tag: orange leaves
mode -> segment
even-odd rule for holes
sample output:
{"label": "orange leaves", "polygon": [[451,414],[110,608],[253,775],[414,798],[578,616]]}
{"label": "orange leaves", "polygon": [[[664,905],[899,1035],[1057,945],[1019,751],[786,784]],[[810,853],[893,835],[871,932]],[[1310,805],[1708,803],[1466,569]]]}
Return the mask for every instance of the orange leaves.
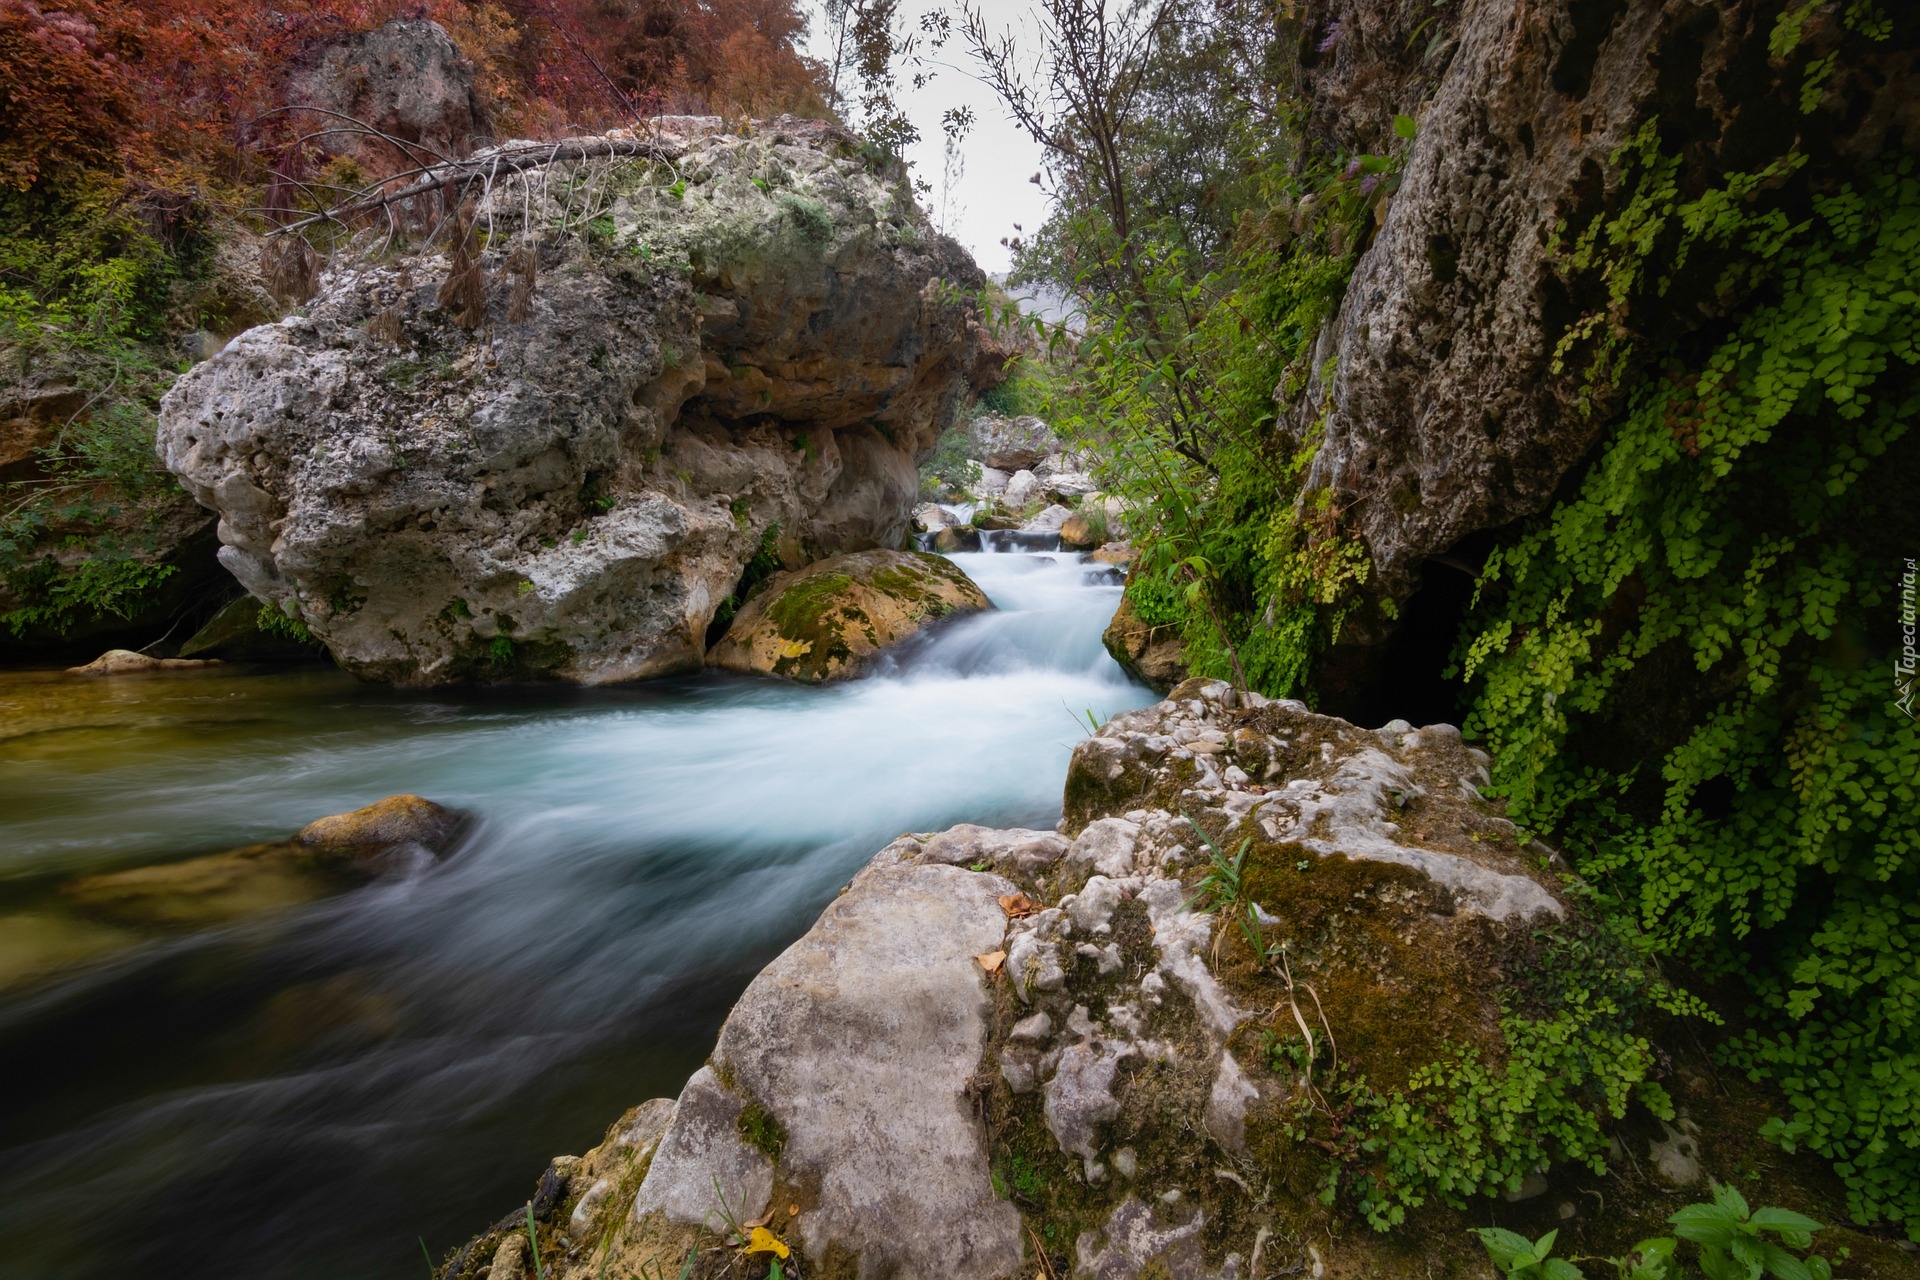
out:
{"label": "orange leaves", "polygon": [[44,11],[26,0],[0,0],[0,185],[26,191],[49,169],[115,165],[122,140],[134,130],[134,103],[122,70],[110,49],[103,48],[98,28],[79,14]]}
{"label": "orange leaves", "polygon": [[1035,913],[1041,910],[1041,906],[1022,891],[1001,896],[998,901],[1006,915],[1011,919],[1021,918]]}

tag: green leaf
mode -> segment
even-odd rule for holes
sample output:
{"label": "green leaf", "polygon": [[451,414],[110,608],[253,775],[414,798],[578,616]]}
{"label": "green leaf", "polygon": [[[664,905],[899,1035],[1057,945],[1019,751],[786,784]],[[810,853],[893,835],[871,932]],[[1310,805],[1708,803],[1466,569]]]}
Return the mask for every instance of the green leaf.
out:
{"label": "green leaf", "polygon": [[1801,1214],[1789,1210],[1773,1207],[1765,1207],[1753,1212],[1749,1220],[1752,1226],[1760,1230],[1770,1230],[1782,1233],[1797,1233],[1810,1237],[1812,1233],[1824,1229],[1821,1224]]}
{"label": "green leaf", "polygon": [[1780,1247],[1771,1243],[1764,1243],[1762,1247],[1765,1273],[1779,1280],[1814,1280],[1813,1275],[1807,1265]]}
{"label": "green leaf", "polygon": [[1415,137],[1418,129],[1417,123],[1411,116],[1399,114],[1393,118],[1393,129],[1396,135],[1403,139],[1411,139]]}
{"label": "green leaf", "polygon": [[1474,1234],[1479,1237],[1495,1265],[1506,1271],[1517,1257],[1524,1255],[1531,1256],[1534,1245],[1524,1237],[1504,1228],[1491,1227],[1475,1229]]}
{"label": "green leaf", "polygon": [[1730,1184],[1714,1183],[1713,1188],[1714,1203],[1724,1209],[1742,1223],[1750,1217],[1751,1211],[1748,1203],[1738,1189]]}
{"label": "green leaf", "polygon": [[1707,1246],[1725,1248],[1738,1232],[1741,1221],[1722,1206],[1715,1204],[1695,1204],[1683,1207],[1668,1219],[1679,1237]]}
{"label": "green leaf", "polygon": [[1546,1280],[1585,1280],[1578,1267],[1564,1259],[1552,1258],[1545,1260],[1540,1269],[1540,1275]]}

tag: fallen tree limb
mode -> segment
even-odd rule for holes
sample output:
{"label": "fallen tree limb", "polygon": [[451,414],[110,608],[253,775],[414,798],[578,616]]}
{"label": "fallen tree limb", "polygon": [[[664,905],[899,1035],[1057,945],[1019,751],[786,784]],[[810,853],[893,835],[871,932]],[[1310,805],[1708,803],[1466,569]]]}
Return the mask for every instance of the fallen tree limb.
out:
{"label": "fallen tree limb", "polygon": [[460,161],[426,166],[400,174],[398,178],[418,177],[403,187],[384,190],[364,188],[339,204],[273,228],[269,235],[283,235],[328,222],[344,222],[414,198],[452,189],[461,198],[475,185],[489,185],[501,175],[585,160],[636,158],[672,162],[685,154],[680,148],[656,138],[575,137],[551,142],[488,149]]}

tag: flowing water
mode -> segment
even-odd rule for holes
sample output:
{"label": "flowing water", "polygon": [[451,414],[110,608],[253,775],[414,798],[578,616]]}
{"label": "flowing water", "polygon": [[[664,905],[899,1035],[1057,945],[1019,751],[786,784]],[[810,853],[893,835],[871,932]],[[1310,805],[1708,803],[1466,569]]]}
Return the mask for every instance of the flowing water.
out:
{"label": "flowing water", "polygon": [[1120,590],[1074,554],[956,555],[999,607],[910,642],[872,678],[822,689],[713,675],[620,688],[452,695],[373,689],[331,670],[78,681],[40,673],[0,676],[0,981],[9,945],[50,926],[63,877],[187,858],[284,835],[313,818],[406,790],[472,811],[480,822],[457,853],[431,869],[236,926],[133,940],[82,928],[74,945],[99,950],[90,965],[0,995],[0,1272],[6,1278],[420,1277],[434,1257],[525,1199],[550,1156],[584,1151],[627,1105],[676,1091],[709,1050],[720,1020],[751,974],[800,933],[870,854],[899,833],[965,822],[1049,826],[1057,819],[1066,761],[1090,714],[1100,718],[1152,700],[1108,659],[1098,640]]}

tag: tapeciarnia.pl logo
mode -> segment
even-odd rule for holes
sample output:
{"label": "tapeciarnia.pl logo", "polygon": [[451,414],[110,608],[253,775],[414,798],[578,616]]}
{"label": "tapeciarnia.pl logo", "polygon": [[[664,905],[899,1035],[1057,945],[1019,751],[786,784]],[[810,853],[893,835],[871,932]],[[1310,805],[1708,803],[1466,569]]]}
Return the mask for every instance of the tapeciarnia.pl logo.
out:
{"label": "tapeciarnia.pl logo", "polygon": [[1900,599],[1901,646],[1895,659],[1895,692],[1898,705],[1910,718],[1920,721],[1920,652],[1916,638],[1916,580],[1919,576],[1914,558],[1905,560]]}

